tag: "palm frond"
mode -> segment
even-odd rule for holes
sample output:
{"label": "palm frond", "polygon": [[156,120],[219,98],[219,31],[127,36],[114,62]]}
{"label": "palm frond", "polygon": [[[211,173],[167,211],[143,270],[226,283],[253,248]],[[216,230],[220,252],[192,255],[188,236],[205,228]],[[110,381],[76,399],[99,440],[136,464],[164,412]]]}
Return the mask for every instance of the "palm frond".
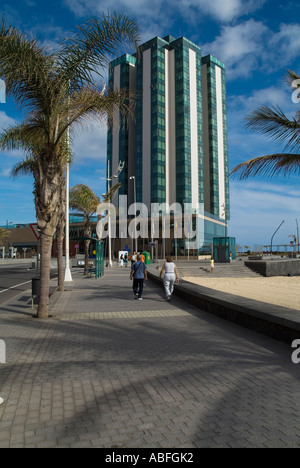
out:
{"label": "palm frond", "polygon": [[286,154],[282,153],[280,154],[268,155],[255,158],[240,164],[233,169],[230,175],[238,175],[240,180],[244,180],[251,176],[255,176],[258,175],[272,177],[280,173],[284,175],[295,174],[300,174],[300,154]]}
{"label": "palm frond", "polygon": [[18,103],[23,107],[35,108],[38,106],[46,112],[50,102],[46,98],[48,95],[53,93],[53,86],[51,86],[51,81],[54,63],[54,57],[49,52],[47,48],[39,45],[37,40],[30,38],[11,26],[7,26],[3,19],[0,29],[0,75],[5,81],[7,95],[12,94]]}
{"label": "palm frond", "polygon": [[76,129],[76,127],[87,128],[92,125],[105,124],[113,121],[117,110],[122,116],[122,121],[120,118],[120,123],[127,122],[128,117],[133,116],[134,105],[133,94],[124,90],[108,92],[103,95],[98,89],[87,86],[82,89],[72,94],[64,110],[60,115],[61,121],[60,131],[56,134],[55,144],[60,141],[63,135],[66,134],[68,128]]}
{"label": "palm frond", "polygon": [[116,183],[118,184],[113,185],[106,194],[103,195],[103,202],[106,203],[110,203],[113,199],[119,189],[122,185],[121,183]]}
{"label": "palm frond", "polygon": [[290,149],[292,151],[297,151],[300,147],[300,123],[299,119],[295,118],[291,120],[287,118],[279,107],[271,107],[263,106],[245,118],[247,122],[246,128],[268,135],[274,140],[278,140],[286,143],[284,150]]}
{"label": "palm frond", "polygon": [[93,191],[89,186],[83,184],[79,184],[71,188],[70,195],[70,207],[75,210],[80,211],[88,218],[96,211],[97,207],[100,202],[100,199]]}
{"label": "palm frond", "polygon": [[0,243],[1,245],[3,241],[9,237],[11,233],[12,232],[5,228],[0,228]]}
{"label": "palm frond", "polygon": [[[300,80],[300,79],[299,75],[295,72],[291,70],[287,70],[288,76],[288,81],[289,85],[292,85],[292,82],[296,80]],[[300,83],[299,86],[300,88]]]}
{"label": "palm frond", "polygon": [[94,80],[92,75],[96,73],[102,77],[103,68],[116,53],[120,54],[120,49],[129,43],[137,49],[139,40],[138,27],[134,20],[125,15],[114,13],[111,15],[103,15],[100,20],[93,18],[88,21],[82,26],[77,26],[77,33],[71,37],[66,39],[58,55],[58,63],[60,70],[59,78],[69,82],[71,90],[77,89],[85,83],[92,83]]}
{"label": "palm frond", "polygon": [[22,150],[28,153],[32,153],[33,147],[37,149],[44,145],[43,136],[39,130],[30,124],[22,123],[24,124],[14,126],[4,130],[0,136],[0,150]]}
{"label": "palm frond", "polygon": [[27,175],[34,175],[35,173],[38,169],[38,163],[36,159],[32,158],[27,158],[17,163],[13,168],[11,172],[11,176],[15,178],[20,176]]}
{"label": "palm frond", "polygon": [[[0,136],[0,150],[22,150],[26,155],[26,159],[20,162],[34,159],[38,165],[38,170],[47,172],[47,168],[51,165],[56,167],[58,171],[62,172],[64,169],[67,163],[72,161],[72,153],[67,142],[66,138],[61,138],[54,151],[54,145],[49,141],[42,124],[37,118],[36,123],[34,120],[6,129]],[[27,172],[23,170],[24,175]],[[22,171],[19,171],[20,175]]]}

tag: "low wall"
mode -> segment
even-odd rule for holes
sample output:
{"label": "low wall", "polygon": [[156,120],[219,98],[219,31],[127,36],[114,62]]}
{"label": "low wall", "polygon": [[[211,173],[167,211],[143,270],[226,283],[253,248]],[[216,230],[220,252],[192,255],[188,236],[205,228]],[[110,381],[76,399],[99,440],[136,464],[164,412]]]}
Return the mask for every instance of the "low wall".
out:
{"label": "low wall", "polygon": [[[184,281],[175,286],[174,294],[181,299],[199,309],[257,332],[290,344],[295,339],[300,339],[300,313],[294,310],[241,297],[207,288]],[[148,271],[148,275],[149,279],[163,287],[163,282],[158,278],[159,272],[154,270]]]}
{"label": "low wall", "polygon": [[281,276],[300,276],[300,259],[281,259],[279,260],[251,260],[245,261],[245,265],[252,270],[266,277]]}

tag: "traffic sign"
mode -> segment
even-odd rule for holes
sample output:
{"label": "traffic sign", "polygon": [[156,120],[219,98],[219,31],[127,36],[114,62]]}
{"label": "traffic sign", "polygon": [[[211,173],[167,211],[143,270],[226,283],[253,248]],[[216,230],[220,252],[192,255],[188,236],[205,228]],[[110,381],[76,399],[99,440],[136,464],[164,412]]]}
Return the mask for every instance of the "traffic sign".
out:
{"label": "traffic sign", "polygon": [[40,233],[38,229],[38,224],[36,223],[32,224],[29,224],[29,225],[32,230],[34,234],[38,241],[40,238]]}

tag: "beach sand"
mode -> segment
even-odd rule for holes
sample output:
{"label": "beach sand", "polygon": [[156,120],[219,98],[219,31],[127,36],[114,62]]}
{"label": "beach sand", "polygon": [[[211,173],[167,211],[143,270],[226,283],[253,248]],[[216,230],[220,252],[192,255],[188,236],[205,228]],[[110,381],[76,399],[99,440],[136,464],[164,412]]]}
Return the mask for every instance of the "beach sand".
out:
{"label": "beach sand", "polygon": [[212,273],[208,278],[198,277],[192,277],[184,276],[182,279],[201,286],[248,298],[257,300],[263,302],[293,309],[300,311],[300,277],[271,277],[267,278],[263,277],[237,278],[214,277]]}

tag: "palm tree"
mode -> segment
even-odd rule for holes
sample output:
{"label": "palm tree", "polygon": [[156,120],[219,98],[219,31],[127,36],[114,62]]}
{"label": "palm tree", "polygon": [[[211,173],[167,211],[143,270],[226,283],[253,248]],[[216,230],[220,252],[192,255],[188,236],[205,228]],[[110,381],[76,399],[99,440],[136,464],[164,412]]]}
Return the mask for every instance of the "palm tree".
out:
{"label": "palm tree", "polygon": [[64,277],[65,277],[64,273],[63,252],[63,242],[65,231],[65,226],[66,204],[66,193],[64,183],[61,186],[61,193],[60,198],[61,202],[60,209],[60,214],[59,218],[56,232],[57,250],[57,258],[58,280],[58,291],[64,291]]}
{"label": "palm tree", "polygon": [[[70,207],[75,210],[83,214],[84,220],[84,236],[90,238],[91,238],[91,217],[96,213],[98,205],[100,204],[100,198],[95,194],[91,188],[83,184],[79,184],[71,188],[70,195]],[[112,198],[120,187],[122,183],[116,183],[103,197],[103,203],[110,203]],[[88,275],[88,264],[89,250],[90,240],[86,238],[85,243],[85,262],[84,275]]]}
{"label": "palm tree", "polygon": [[[64,278],[63,255],[63,243],[65,222],[66,204],[66,197],[64,184],[64,180],[63,178],[60,188],[61,191],[60,196],[60,200],[59,213],[57,227],[56,231],[57,239],[57,255],[58,277],[58,290],[63,292],[64,288]],[[39,171],[38,159],[36,157],[33,150],[31,148],[30,150],[32,154],[27,157],[23,160],[16,164],[13,168],[11,172],[12,177],[16,178],[16,177],[24,175],[32,175],[36,181],[38,179]]]}
{"label": "palm tree", "polygon": [[[260,132],[269,136],[276,141],[281,141],[286,143],[284,150],[299,151],[300,145],[300,110],[293,119],[288,119],[279,107],[272,107],[262,106],[247,117],[247,128]],[[300,173],[300,153],[288,153],[284,152],[280,153],[257,157],[240,164],[234,168],[231,174],[238,174],[241,179],[246,179],[250,176],[262,175],[267,176],[273,176],[281,173],[284,175]],[[292,71],[288,72],[289,81],[293,83],[297,83],[298,88],[300,88],[300,78]]]}
{"label": "palm tree", "polygon": [[[70,207],[75,210],[83,214],[84,220],[84,236],[90,238],[91,238],[91,219],[92,215],[97,211],[97,207],[100,203],[100,198],[95,194],[91,188],[84,184],[80,184],[73,187],[70,192]],[[84,275],[88,275],[88,266],[89,250],[90,240],[86,238],[85,243],[85,262]]]}
{"label": "palm tree", "polygon": [[11,232],[12,231],[8,231],[10,230],[4,228],[0,228],[0,247],[4,241],[10,236]]}
{"label": "palm tree", "polygon": [[101,20],[92,19],[84,24],[73,36],[62,43],[58,52],[54,52],[2,21],[0,28],[0,75],[5,81],[7,95],[11,95],[27,114],[24,120],[21,124],[6,130],[0,137],[0,149],[23,149],[27,154],[27,164],[33,159],[34,191],[37,221],[40,232],[41,248],[41,288],[37,317],[48,318],[48,306],[51,250],[53,237],[60,219],[61,187],[64,183],[64,173],[69,156],[68,129],[76,124],[83,125],[92,120],[103,123],[103,119],[112,118],[116,107],[125,114],[129,112],[128,95],[121,91],[103,92],[103,86],[99,87],[94,84],[95,73],[101,77],[101,69],[114,54],[120,51],[120,46],[126,41],[137,47],[137,27],[134,21],[123,15],[114,14],[110,16],[103,16]]}

